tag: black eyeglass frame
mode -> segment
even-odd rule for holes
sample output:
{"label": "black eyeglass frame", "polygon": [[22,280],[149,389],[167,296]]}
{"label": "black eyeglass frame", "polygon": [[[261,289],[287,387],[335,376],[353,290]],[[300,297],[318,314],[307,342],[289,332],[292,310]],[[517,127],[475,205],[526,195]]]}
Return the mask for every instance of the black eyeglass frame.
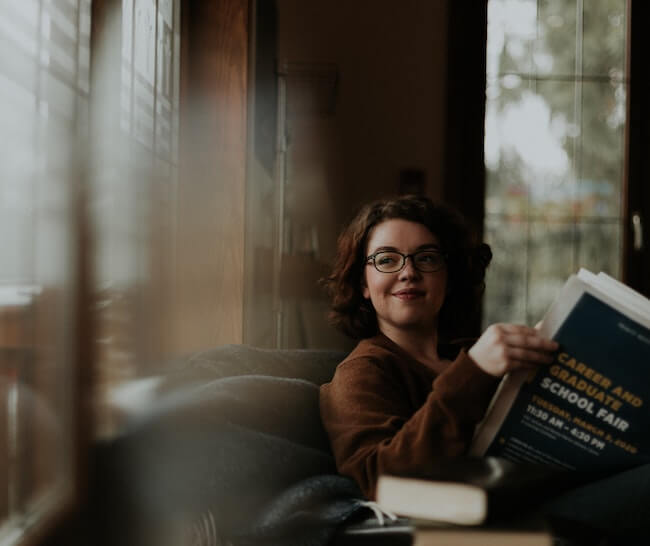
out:
{"label": "black eyeglass frame", "polygon": [[[411,258],[413,266],[416,270],[422,273],[433,273],[442,270],[447,264],[448,254],[438,249],[431,248],[429,249],[422,249],[410,254],[405,254],[396,250],[380,250],[366,257],[366,265],[371,264],[371,263],[378,272],[386,274],[391,274],[399,272],[405,267],[407,258]],[[378,268],[376,261],[377,256],[382,254],[399,254],[402,258],[402,262],[399,268],[398,268],[393,271],[383,271]],[[415,258],[417,255],[424,253],[432,253],[440,255],[443,259],[439,268],[429,270],[422,270],[417,264]]]}

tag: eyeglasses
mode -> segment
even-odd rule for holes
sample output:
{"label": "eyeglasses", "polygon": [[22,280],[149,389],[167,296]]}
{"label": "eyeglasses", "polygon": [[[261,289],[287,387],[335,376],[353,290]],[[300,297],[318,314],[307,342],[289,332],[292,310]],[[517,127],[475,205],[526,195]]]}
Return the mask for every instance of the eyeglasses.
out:
{"label": "eyeglasses", "polygon": [[372,263],[378,272],[385,273],[394,273],[402,270],[406,263],[406,259],[411,257],[413,265],[419,272],[435,272],[440,270],[446,265],[446,255],[442,252],[438,250],[426,249],[410,254],[406,254],[396,251],[378,251],[366,258],[366,264]]}

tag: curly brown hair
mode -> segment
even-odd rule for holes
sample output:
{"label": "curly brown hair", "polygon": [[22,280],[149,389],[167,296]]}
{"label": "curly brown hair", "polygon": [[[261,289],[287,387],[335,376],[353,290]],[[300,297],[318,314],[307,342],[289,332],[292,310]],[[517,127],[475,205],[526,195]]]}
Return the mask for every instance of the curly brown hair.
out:
{"label": "curly brown hair", "polygon": [[479,305],[484,289],[485,271],[492,258],[492,252],[487,244],[478,242],[460,213],[446,205],[432,202],[428,197],[409,195],[390,199],[377,200],[364,206],[342,232],[338,239],[337,254],[332,273],[322,281],[331,299],[330,323],[352,338],[359,339],[375,336],[378,332],[376,314],[371,302],[362,296],[362,282],[365,265],[368,238],[373,227],[389,219],[402,219],[423,224],[437,237],[446,256],[448,285],[445,300],[440,312],[439,335],[443,340],[464,334],[460,330]]}

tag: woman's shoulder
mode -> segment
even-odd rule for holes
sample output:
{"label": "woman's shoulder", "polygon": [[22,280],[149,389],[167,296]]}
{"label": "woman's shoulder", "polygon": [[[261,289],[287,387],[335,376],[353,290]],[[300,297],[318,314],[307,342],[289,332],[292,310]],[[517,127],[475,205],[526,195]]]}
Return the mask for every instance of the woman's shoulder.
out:
{"label": "woman's shoulder", "polygon": [[352,362],[367,361],[380,363],[386,360],[391,360],[400,356],[400,350],[398,346],[383,334],[379,334],[372,337],[360,340],[356,346],[340,364]]}
{"label": "woman's shoulder", "polygon": [[387,338],[381,334],[360,340],[356,346],[337,367],[337,373],[366,373],[370,370],[381,371],[393,370],[402,357],[397,346]]}
{"label": "woman's shoulder", "polygon": [[[396,364],[400,366],[405,365],[411,367],[418,363],[403,349],[389,338],[381,333],[373,337],[362,339],[357,345],[339,365],[348,367],[368,364],[375,367],[392,367]],[[449,360],[455,360],[463,350],[467,351],[476,340],[472,338],[459,338],[440,344],[438,348],[440,357]]]}
{"label": "woman's shoulder", "polygon": [[394,390],[401,382],[402,366],[401,359],[392,346],[379,336],[361,340],[345,359],[337,366],[332,380],[321,387],[321,392],[324,397],[331,396],[335,392],[337,396],[346,396],[352,393],[358,394],[371,392],[375,395]]}

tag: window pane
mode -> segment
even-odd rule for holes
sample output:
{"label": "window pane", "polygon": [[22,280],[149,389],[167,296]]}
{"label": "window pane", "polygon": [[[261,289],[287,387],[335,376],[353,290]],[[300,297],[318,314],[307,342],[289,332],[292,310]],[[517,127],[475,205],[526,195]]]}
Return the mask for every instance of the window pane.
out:
{"label": "window pane", "polygon": [[73,419],[76,379],[74,343],[75,289],[77,282],[76,238],[73,234],[75,191],[79,175],[72,153],[80,150],[79,129],[87,114],[89,27],[90,0],[0,1],[0,200],[0,327],[0,521],[0,543],[10,545],[71,502],[74,483],[73,453],[76,434]]}
{"label": "window pane", "polygon": [[[533,323],[539,320],[568,275],[581,267],[620,274],[623,176],[627,89],[624,70],[625,56],[627,4],[626,0],[538,0],[534,2],[514,2],[491,0],[488,4],[488,29],[485,140],[486,183],[486,230],[488,242],[494,245],[495,266],[489,275],[483,322],[522,320]],[[532,16],[535,36],[531,69],[527,68]],[[512,221],[516,217],[520,231],[515,235]]]}
{"label": "window pane", "polygon": [[538,17],[537,21],[538,37],[535,52],[535,69],[538,75],[571,75],[575,74],[577,35],[577,0],[538,0]]}
{"label": "window pane", "polygon": [[536,0],[491,0],[488,4],[488,35],[491,39],[487,40],[488,56],[487,73],[491,75],[508,72],[515,73],[531,73],[533,69],[533,50],[536,38]]}
{"label": "window pane", "polygon": [[615,218],[619,216],[621,209],[623,164],[624,166],[625,86],[619,82],[585,82],[582,86],[583,93],[581,154],[579,158],[581,174],[578,190],[576,213],[578,217],[604,217]]}
{"label": "window pane", "polygon": [[625,2],[618,0],[600,0],[596,2],[590,1],[587,9],[584,10],[583,23],[583,65],[582,70],[585,75],[609,75],[613,77],[621,78],[625,76],[626,17]]}
{"label": "window pane", "polygon": [[621,256],[621,227],[619,222],[595,222],[589,223],[585,222],[578,225],[577,235],[579,244],[577,260],[582,266],[593,271],[602,271],[616,278],[620,278],[621,270],[620,260]]}
{"label": "window pane", "polygon": [[180,0],[120,0],[115,8],[121,24],[105,36],[111,62],[96,65],[97,70],[106,81],[106,85],[97,90],[96,99],[105,111],[114,112],[116,120],[105,119],[94,127],[104,143],[96,152],[97,167],[91,180],[92,227],[95,235],[93,284],[99,304],[94,319],[98,335],[96,380],[98,385],[96,410],[98,435],[112,435],[119,425],[119,416],[109,408],[110,390],[123,381],[149,373],[165,359],[171,342],[172,297],[177,251],[174,231],[177,200],[180,56]]}
{"label": "window pane", "polygon": [[528,139],[528,151],[529,159],[521,176],[530,184],[531,204],[530,214],[549,217],[565,217],[572,214],[572,203],[575,192],[575,162],[576,144],[579,137],[579,127],[576,110],[576,95],[579,91],[579,85],[572,81],[558,81],[542,79],[536,83],[537,92],[526,111],[522,112],[521,125],[528,127],[533,137]]}
{"label": "window pane", "polygon": [[529,225],[530,235],[528,266],[529,271],[527,291],[526,323],[533,325],[542,318],[547,309],[550,302],[575,268],[575,261],[573,256],[575,243],[575,229],[571,219],[567,221],[557,220],[541,221],[531,220]]}
{"label": "window pane", "polygon": [[530,82],[516,76],[491,79],[488,88],[488,99],[486,105],[486,138],[485,155],[487,170],[486,197],[486,214],[526,214],[528,203],[528,185],[523,174],[525,170],[526,152],[520,149],[519,144],[528,142],[529,128],[519,123],[527,101],[531,94],[529,87]]}
{"label": "window pane", "polygon": [[486,241],[492,248],[494,258],[487,272],[486,285],[484,317],[487,324],[501,321],[501,317],[506,315],[516,322],[525,322],[527,248],[527,227],[526,222],[515,218],[509,219],[499,217],[493,218],[488,216],[486,222]]}

